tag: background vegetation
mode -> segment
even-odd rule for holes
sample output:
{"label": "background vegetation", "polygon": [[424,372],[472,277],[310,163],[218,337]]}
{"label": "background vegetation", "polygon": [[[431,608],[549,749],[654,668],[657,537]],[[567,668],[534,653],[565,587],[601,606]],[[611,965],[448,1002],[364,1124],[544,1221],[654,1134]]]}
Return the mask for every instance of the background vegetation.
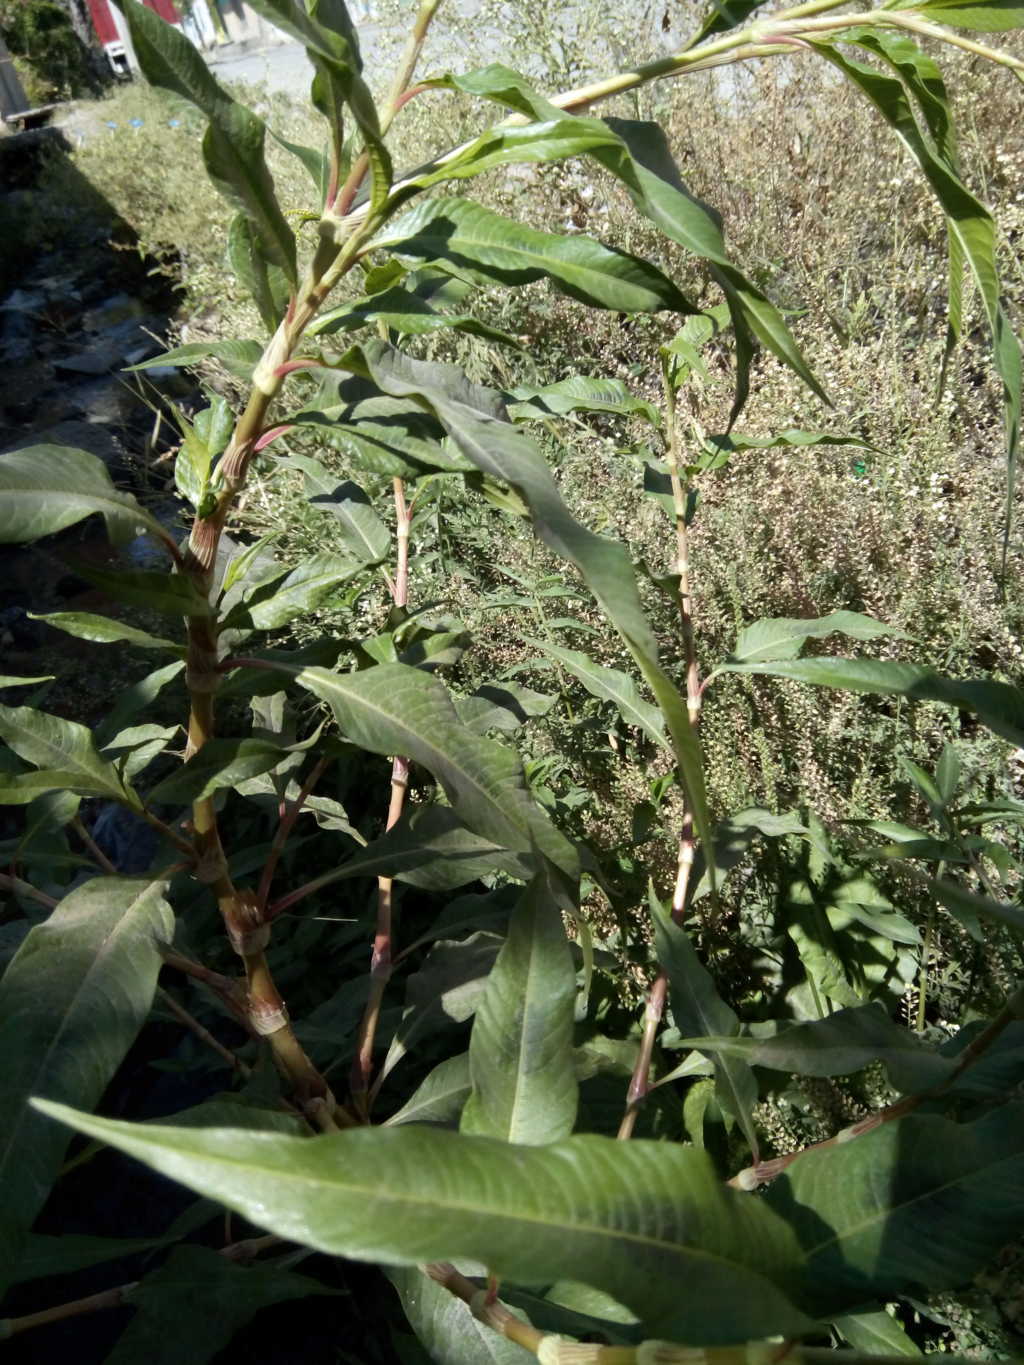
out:
{"label": "background vegetation", "polygon": [[[771,357],[759,356],[742,432],[764,438],[790,427],[855,434],[864,446],[752,448],[700,478],[691,545],[699,655],[723,658],[743,624],[759,617],[819,617],[842,609],[869,614],[903,631],[913,642],[874,642],[873,651],[932,664],[945,674],[1020,681],[1024,605],[1017,515],[1003,587],[999,573],[1006,476],[997,402],[978,317],[971,322],[942,400],[934,398],[943,349],[941,291],[946,245],[928,192],[857,95],[818,66],[786,60],[649,88],[618,112],[661,120],[693,190],[721,210],[736,257],[781,307],[836,403],[828,410]],[[414,521],[410,597],[432,626],[472,638],[469,650],[454,649],[450,676],[464,694],[498,676],[554,699],[521,732],[533,792],[592,853],[592,909],[600,930],[598,1014],[627,1028],[644,988],[646,880],[670,881],[679,808],[662,780],[668,761],[523,635],[624,667],[622,649],[570,575],[541,549],[519,517],[488,502],[448,504],[441,481],[420,495]],[[935,710],[753,677],[721,677],[707,693],[701,727],[714,815],[755,806],[810,822],[841,866],[879,837],[866,821],[932,826],[939,817],[922,779],[951,748],[961,763],[959,802],[1024,797],[1024,757],[970,721]],[[261,335],[254,305],[223,271],[223,204],[195,171],[201,119],[155,90],[135,85],[75,114],[81,134],[73,165],[137,232],[140,245],[186,292],[177,328],[181,343]],[[476,316],[521,340],[519,351],[455,332],[417,340],[408,349],[425,360],[457,360],[476,381],[507,389],[593,374],[622,379],[639,398],[659,402],[657,351],[673,330],[657,316],[608,316],[536,286],[486,294]],[[836,999],[882,997],[936,1043],[993,1010],[1019,966],[1019,950],[998,930],[980,946],[956,919],[935,920],[916,880],[896,870],[876,875],[877,908],[897,906],[931,946],[926,997],[912,956],[894,951],[881,984],[845,963]],[[692,926],[724,998],[750,1019],[816,1017],[814,1002],[794,983],[783,924],[809,874],[802,843],[779,839],[730,878],[716,919]],[[540,435],[564,495],[584,525],[616,533],[655,568],[668,560],[673,526],[644,488],[650,437],[642,422],[612,414],[549,419]],[[695,297],[710,297],[702,267],[655,237],[610,180],[575,164],[516,169],[478,182],[479,201],[550,231],[586,232],[658,262]],[[952,62],[967,181],[999,215],[1003,278],[1013,315],[1024,305],[1019,245],[1024,227],[1024,89],[963,58]],[[494,51],[495,29],[479,22],[483,59],[537,52],[536,77],[554,90],[638,52],[598,6],[573,18],[532,6],[490,16],[506,33],[510,52]],[[326,1059],[354,1032],[361,1001],[327,999],[305,966],[320,953],[331,973],[362,952],[363,929],[338,924],[366,910],[328,896],[277,952],[295,1015],[309,1014],[304,1043]],[[920,1346],[1000,1356],[1022,1350],[1017,1246],[968,1295],[900,1303],[898,1315]],[[763,1092],[759,1118],[780,1153],[825,1137],[892,1096],[883,1077],[870,1071],[854,1080],[781,1081]],[[277,550],[296,559],[331,547],[331,525],[311,513],[299,479],[255,474],[229,532],[242,541],[273,531]],[[436,144],[439,107],[452,144],[472,126],[468,105],[425,92],[403,110],[402,161],[413,166]],[[727,351],[712,343],[706,373],[687,393],[693,437],[725,429],[733,391]],[[695,1120],[668,1088],[644,1119],[653,1134],[701,1133],[725,1163],[730,1136],[722,1114]],[[358,793],[383,770],[365,757],[338,765],[336,831],[367,837],[375,817],[359,808]],[[386,627],[391,604],[384,585],[330,603],[330,625],[363,638]],[[625,1081],[614,1061],[597,1063],[587,1099],[594,1128],[615,1130]],[[44,235],[79,210],[58,161],[42,182],[34,231]],[[299,230],[308,187],[301,164],[276,144],[268,150],[281,202]],[[302,103],[265,93],[255,107],[284,139],[318,141]],[[233,831],[243,843],[265,837],[275,806],[273,789],[254,778]],[[1021,838],[1014,822],[998,827],[1000,894],[1018,903]],[[458,923],[461,903],[410,890],[400,911],[415,926],[439,909]],[[689,27],[679,15],[638,14],[635,30],[655,52],[661,33]],[[298,434],[286,446],[344,472],[344,451]],[[238,379],[212,361],[201,372],[208,394],[239,398]],[[417,1358],[411,1337],[376,1345],[366,1359]],[[651,585],[646,606],[667,635],[674,608]],[[226,968],[228,951],[215,949],[212,914],[203,958]],[[188,1039],[171,1065],[195,1066],[202,1049]],[[368,476],[365,488],[380,507],[390,481]],[[138,128],[131,138],[106,136],[105,121]],[[285,870],[317,871],[298,850]],[[316,636],[316,618],[296,632],[300,645]],[[209,1023],[210,1011],[197,992],[189,1007]]]}

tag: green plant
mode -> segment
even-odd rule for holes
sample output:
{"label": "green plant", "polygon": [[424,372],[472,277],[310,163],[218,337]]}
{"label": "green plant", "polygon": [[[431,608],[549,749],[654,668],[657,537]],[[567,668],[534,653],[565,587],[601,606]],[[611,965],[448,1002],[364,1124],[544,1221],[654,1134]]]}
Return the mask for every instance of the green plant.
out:
{"label": "green plant", "polygon": [[94,53],[90,53],[76,33],[66,9],[54,0],[6,0],[0,10],[0,28],[11,53],[17,59],[28,82],[26,93],[37,104],[88,94],[97,95],[102,83]]}
{"label": "green plant", "polygon": [[[881,1304],[962,1283],[1014,1235],[1021,1212],[1020,1068],[1022,989],[1012,981],[950,1040],[924,1041],[890,1017],[899,983],[927,978],[935,918],[926,939],[811,814],[748,809],[714,820],[697,733],[705,697],[726,675],[757,676],[947,706],[1018,746],[1024,733],[1021,691],[989,677],[960,682],[903,659],[805,654],[806,645],[837,635],[912,651],[910,635],[854,610],[746,623],[718,667],[702,676],[692,602],[691,525],[702,486],[741,450],[868,445],[856,435],[790,428],[762,439],[739,432],[757,342],[817,394],[823,392],[782,314],[727,254],[716,215],[685,189],[657,125],[585,113],[595,102],[667,76],[794,51],[822,56],[863,92],[909,148],[947,215],[951,263],[950,349],[963,328],[962,273],[973,271],[1004,392],[1011,491],[1020,411],[1020,355],[998,291],[992,218],[960,179],[941,72],[913,40],[937,38],[1018,70],[1020,62],[954,31],[1014,26],[1011,7],[960,0],[841,16],[824,0],[755,20],[746,2],[717,13],[679,55],[547,101],[504,66],[412,84],[436,0],[424,0],[392,90],[378,108],[361,77],[357,41],[343,4],[262,0],[261,9],[305,43],[317,72],[312,98],[327,122],[327,151],[288,143],[318,196],[297,243],[263,157],[264,123],[219,87],[188,43],[141,5],[129,8],[135,46],[149,75],[203,112],[206,170],[240,209],[228,232],[229,258],[271,337],[187,343],[150,363],[188,365],[212,356],[251,388],[241,416],[219,395],[182,427],[174,480],[196,513],[185,545],[82,452],[43,446],[0,458],[0,537],[14,543],[64,531],[98,512],[116,544],[144,531],[167,550],[170,573],[81,568],[112,599],[187,621],[185,643],[90,613],[50,615],[50,623],[89,640],[153,649],[171,660],[121,696],[97,735],[30,704],[0,709],[4,800],[28,807],[2,883],[36,923],[0,982],[5,1058],[3,1267],[80,1265],[183,1240],[180,1222],[140,1247],[99,1239],[61,1251],[40,1244],[31,1224],[65,1168],[66,1123],[198,1192],[194,1228],[221,1205],[264,1231],[216,1255],[185,1241],[151,1277],[93,1300],[7,1320],[10,1335],[89,1307],[135,1302],[139,1312],[116,1350],[137,1355],[157,1331],[165,1349],[209,1357],[260,1306],[317,1291],[286,1259],[244,1271],[231,1263],[286,1241],[385,1267],[419,1341],[440,1361],[536,1356],[542,1361],[817,1360],[833,1333],[863,1355],[916,1349]],[[477,496],[522,519],[572,576],[542,566],[490,605],[529,621],[523,633],[566,697],[570,677],[588,692],[586,719],[646,743],[665,769],[634,803],[635,848],[671,819],[673,774],[681,804],[670,895],[648,888],[653,953],[633,945],[635,965],[654,968],[638,1036],[624,1022],[628,992],[608,976],[623,946],[613,923],[586,914],[604,881],[601,860],[565,835],[588,791],[562,783],[562,753],[519,755],[491,734],[514,732],[558,700],[502,676],[461,694],[439,676],[460,663],[468,633],[443,604],[409,601],[418,526],[442,524],[446,502]],[[619,314],[680,313],[686,320],[659,349],[660,403],[600,376],[498,391],[472,382],[459,367],[416,358],[405,339],[442,331],[516,347],[467,304],[468,285],[522,286],[538,279],[590,306]],[[427,191],[501,166],[589,157],[628,193],[638,212],[696,259],[725,301],[700,308],[657,264],[583,236],[530,229],[464,197]],[[568,412],[631,415],[649,426],[644,485],[671,518],[672,555],[634,566],[625,546],[585,528],[569,511],[532,430]],[[1018,875],[1000,840],[968,834],[964,821],[1018,823],[1024,806],[1007,796],[959,806],[950,757],[934,777],[909,769],[940,825],[884,851],[906,881],[1000,949],[1024,918],[991,874]],[[239,1088],[155,1126],[89,1116],[150,1012],[161,966],[210,992],[244,1040],[233,1048],[169,992],[158,1001],[239,1078]],[[831,1080],[882,1064],[884,1103],[813,1147],[765,1156],[757,1109],[778,1075]],[[386,138],[405,103],[432,90],[490,99],[510,115],[459,147],[395,177]],[[331,534],[317,553],[293,559],[281,527],[243,547],[227,528],[259,465],[295,482]],[[82,798],[112,801],[156,832],[151,873],[123,878],[78,815]],[[741,944],[722,931],[723,891],[765,845],[785,938],[748,922]],[[726,430],[705,430],[699,402],[708,353],[730,331],[737,383]],[[636,675],[606,661],[584,630],[571,649],[553,634],[567,599],[615,626]],[[764,960],[747,1028],[708,971],[736,948]],[[141,719],[160,692],[184,681],[189,710],[184,764],[174,763],[177,728]],[[347,883],[357,889],[344,913],[303,918],[314,896]],[[634,888],[660,860],[619,855]],[[214,1330],[188,1304],[229,1301]],[[319,954],[342,983],[317,998]],[[369,919],[374,927],[369,973],[355,971]],[[68,887],[83,860],[106,874]],[[243,959],[244,983],[223,969],[228,950]],[[395,971],[407,971],[404,1009],[394,1003]],[[345,277],[360,287],[326,306]],[[339,476],[322,445],[346,456]]]}

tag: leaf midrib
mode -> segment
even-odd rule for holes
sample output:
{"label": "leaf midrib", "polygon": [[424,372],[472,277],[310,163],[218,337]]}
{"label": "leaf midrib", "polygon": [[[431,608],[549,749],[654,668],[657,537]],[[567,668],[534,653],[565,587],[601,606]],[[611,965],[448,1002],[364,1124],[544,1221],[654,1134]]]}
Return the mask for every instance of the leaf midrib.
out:
{"label": "leaf midrib", "polygon": [[[522,847],[514,851],[530,851],[529,828],[525,821],[513,820],[510,814],[498,804],[491,792],[480,784],[478,780],[460,764],[456,762],[452,752],[433,742],[421,732],[412,729],[404,719],[387,710],[378,703],[370,700],[366,696],[347,691],[341,685],[340,675],[323,674],[321,670],[305,669],[299,672],[299,680],[304,672],[324,677],[325,690],[333,687],[353,705],[361,706],[412,737],[432,754],[439,756],[437,766],[443,772],[446,767],[455,769],[492,809],[496,810],[504,823],[520,831],[525,841]],[[524,784],[513,789],[519,796],[528,796]],[[453,709],[453,725],[458,723]]]}
{"label": "leaf midrib", "polygon": [[[203,1152],[200,1159],[209,1166],[241,1169],[251,1175],[267,1176],[276,1182],[303,1186],[322,1193],[325,1188],[370,1201],[379,1209],[382,1204],[395,1206],[396,1212],[407,1206],[465,1215],[486,1215],[491,1222],[502,1221],[544,1228],[553,1233],[579,1234],[612,1243],[618,1241],[675,1254],[683,1254],[732,1269],[737,1269],[768,1284],[783,1297],[785,1292],[759,1270],[721,1253],[709,1251],[705,1248],[653,1237],[649,1235],[592,1223],[546,1218],[521,1211],[496,1210],[481,1202],[473,1203],[434,1196],[429,1198],[404,1192],[400,1196],[383,1185],[333,1182],[321,1177],[223,1155]],[[180,1160],[188,1161],[193,1154],[174,1146],[152,1142],[151,1146]],[[312,1139],[294,1139],[307,1145]],[[323,1249],[333,1253],[333,1249],[322,1243]],[[147,1144],[140,1143],[139,1147],[145,1152]]]}
{"label": "leaf midrib", "polygon": [[[551,262],[555,262],[563,272],[563,277],[586,285],[587,280],[595,280],[600,284],[611,278],[617,284],[640,290],[656,298],[660,297],[653,279],[648,283],[613,272],[607,268],[611,260],[632,266],[636,263],[628,256],[619,256],[611,251],[601,267],[570,260],[553,247],[548,254],[519,245],[511,246],[481,237],[477,237],[465,230],[441,236],[442,246],[457,251],[461,244],[473,249],[507,253],[511,258],[520,258],[529,269],[539,269],[544,273],[550,273]],[[430,220],[411,237],[383,242],[398,254],[414,254],[408,250],[410,243],[418,241],[431,245],[434,239],[430,230],[437,220]],[[585,234],[571,238],[573,242],[585,243],[589,246],[601,248],[601,243]],[[514,268],[496,264],[492,263],[493,269]],[[447,253],[443,249],[435,254],[443,256]]]}
{"label": "leaf midrib", "polygon": [[[95,766],[90,766],[50,737],[33,731],[23,723],[13,722],[11,727],[52,754],[51,762],[60,770],[83,775],[104,783],[102,790],[124,793],[124,784],[119,782],[113,765],[96,752],[86,748],[86,757],[95,760]],[[64,734],[62,726],[74,724],[57,717],[51,717],[42,712],[33,712],[45,720],[57,722],[57,733]],[[38,771],[45,771],[44,766],[25,759]],[[87,746],[92,740],[86,731],[82,742]]]}

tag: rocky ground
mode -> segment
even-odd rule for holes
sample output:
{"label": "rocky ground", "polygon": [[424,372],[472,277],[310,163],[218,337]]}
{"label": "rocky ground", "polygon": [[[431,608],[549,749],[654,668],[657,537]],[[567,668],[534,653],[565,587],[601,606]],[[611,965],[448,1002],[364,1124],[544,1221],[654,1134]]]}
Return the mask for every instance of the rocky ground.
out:
{"label": "rocky ground", "polygon": [[[180,371],[159,367],[134,376],[126,368],[160,353],[174,299],[165,276],[154,275],[125,238],[125,226],[112,220],[71,226],[68,241],[56,241],[28,257],[0,285],[0,453],[44,444],[84,449],[101,459],[118,485],[130,488],[169,520],[177,518],[177,504],[168,493],[169,467],[159,464],[159,454],[174,442],[169,403],[189,401],[191,387]],[[75,570],[75,562],[108,562],[112,556],[97,518],[30,547],[0,546],[0,674],[58,676],[48,706],[78,719],[90,720],[109,694],[113,668],[122,669],[123,658],[97,668],[97,648],[33,620],[33,614],[59,610],[112,610],[112,605]],[[45,155],[60,154],[60,134],[55,129],[0,138],[1,200],[18,200],[30,212],[33,169]],[[148,552],[142,541],[126,552],[137,567]]]}

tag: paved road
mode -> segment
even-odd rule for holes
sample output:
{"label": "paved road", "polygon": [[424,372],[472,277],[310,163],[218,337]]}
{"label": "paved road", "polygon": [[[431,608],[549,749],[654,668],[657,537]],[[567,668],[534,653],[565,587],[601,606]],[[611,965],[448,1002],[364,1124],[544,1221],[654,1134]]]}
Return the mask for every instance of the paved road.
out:
{"label": "paved road", "polygon": [[264,84],[272,91],[285,93],[298,97],[307,96],[313,72],[304,49],[300,44],[291,42],[260,49],[252,49],[232,54],[226,58],[215,57],[210,63],[219,80],[226,82],[240,81],[250,84]]}
{"label": "paved road", "polygon": [[[214,53],[209,63],[220,81],[264,84],[272,91],[285,93],[304,100],[308,97],[312,68],[301,45],[292,41],[260,48],[231,52],[223,56]],[[432,71],[440,71],[450,65],[465,68],[465,60],[460,60],[460,46],[458,24],[462,16],[457,16],[455,22],[446,29],[438,29],[431,33],[430,50],[426,63]],[[359,34],[364,60],[368,68],[372,69],[375,55],[382,50],[391,49],[390,55],[383,56],[389,70],[394,58],[397,45],[386,43],[380,25],[372,22],[359,24]],[[497,58],[500,44],[495,34],[495,53]]]}

